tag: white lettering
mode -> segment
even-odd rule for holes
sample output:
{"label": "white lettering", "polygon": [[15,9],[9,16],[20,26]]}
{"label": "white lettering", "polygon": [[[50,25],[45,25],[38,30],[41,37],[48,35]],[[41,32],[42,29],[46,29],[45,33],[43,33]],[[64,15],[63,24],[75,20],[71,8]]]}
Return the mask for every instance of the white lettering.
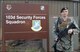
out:
{"label": "white lettering", "polygon": [[6,18],[7,19],[15,19],[15,16],[11,15],[7,15]]}
{"label": "white lettering", "polygon": [[27,19],[32,20],[32,16],[21,16],[17,15],[16,17],[18,17],[15,19]]}
{"label": "white lettering", "polygon": [[44,16],[33,16],[33,19],[46,19],[46,17]]}
{"label": "white lettering", "polygon": [[25,24],[27,22],[19,20],[15,21],[10,20],[6,20],[6,24]]}

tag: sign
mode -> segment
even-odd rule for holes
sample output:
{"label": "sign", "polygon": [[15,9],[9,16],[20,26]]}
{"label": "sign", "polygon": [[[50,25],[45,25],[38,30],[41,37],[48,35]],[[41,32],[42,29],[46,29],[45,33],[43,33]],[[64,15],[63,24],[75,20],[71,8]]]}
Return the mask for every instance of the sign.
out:
{"label": "sign", "polygon": [[3,21],[2,25],[2,29],[3,39],[6,40],[11,40],[26,39],[44,39],[48,38],[49,31],[48,30],[48,6],[47,5],[33,4],[25,4],[21,3],[15,4],[17,3],[13,4],[7,3],[3,3],[2,10],[2,19],[3,17],[2,21]]}

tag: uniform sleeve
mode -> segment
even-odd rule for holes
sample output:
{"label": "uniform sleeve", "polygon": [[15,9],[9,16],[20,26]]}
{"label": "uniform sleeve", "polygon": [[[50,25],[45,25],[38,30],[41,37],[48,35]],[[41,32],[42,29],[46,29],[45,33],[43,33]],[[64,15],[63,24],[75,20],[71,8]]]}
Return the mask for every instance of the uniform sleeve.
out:
{"label": "uniform sleeve", "polygon": [[53,28],[53,34],[54,32],[57,36],[58,32],[58,23],[57,25],[58,20],[57,19],[54,23]]}
{"label": "uniform sleeve", "polygon": [[75,24],[74,25],[78,28],[76,29],[74,29],[74,33],[79,33],[79,27],[75,20],[72,18],[71,17],[71,22]]}
{"label": "uniform sleeve", "polygon": [[54,40],[57,41],[58,37],[57,35],[58,33],[56,31],[57,25],[57,21],[59,20],[55,20],[52,30],[52,32],[54,36]]}

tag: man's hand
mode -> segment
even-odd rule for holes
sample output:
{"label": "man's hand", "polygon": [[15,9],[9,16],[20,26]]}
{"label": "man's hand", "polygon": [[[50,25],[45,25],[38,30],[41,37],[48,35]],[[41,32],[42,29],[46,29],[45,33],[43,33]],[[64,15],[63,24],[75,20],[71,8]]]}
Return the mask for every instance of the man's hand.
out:
{"label": "man's hand", "polygon": [[68,34],[72,34],[70,33],[74,32],[74,34],[78,34],[79,32],[79,30],[75,29],[69,29],[68,32]]}
{"label": "man's hand", "polygon": [[72,34],[72,33],[74,30],[73,29],[69,29],[68,32],[68,34]]}

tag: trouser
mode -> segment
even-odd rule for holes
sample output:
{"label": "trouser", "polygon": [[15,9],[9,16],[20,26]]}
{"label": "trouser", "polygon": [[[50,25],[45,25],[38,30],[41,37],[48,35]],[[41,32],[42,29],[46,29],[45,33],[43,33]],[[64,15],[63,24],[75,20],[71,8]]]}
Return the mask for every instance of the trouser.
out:
{"label": "trouser", "polygon": [[65,51],[60,51],[56,49],[56,44],[54,44],[53,48],[54,46],[54,52],[63,52]]}

